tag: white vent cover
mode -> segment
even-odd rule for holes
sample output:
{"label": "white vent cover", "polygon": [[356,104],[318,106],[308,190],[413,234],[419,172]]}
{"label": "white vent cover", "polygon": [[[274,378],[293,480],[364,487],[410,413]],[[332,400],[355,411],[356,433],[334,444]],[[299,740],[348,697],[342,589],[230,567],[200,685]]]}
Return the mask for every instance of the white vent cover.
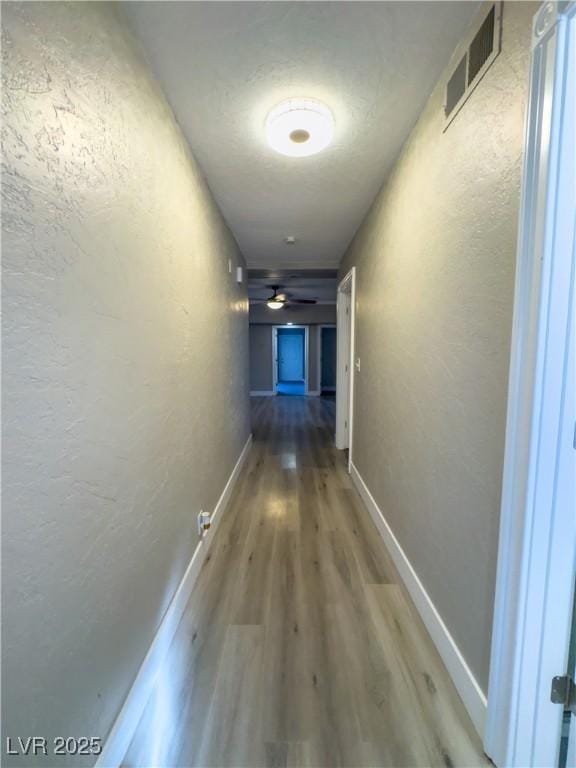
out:
{"label": "white vent cover", "polygon": [[447,83],[444,110],[446,119],[444,130],[446,130],[472,93],[501,50],[502,1],[492,4],[478,27],[473,31],[470,41],[464,54],[457,65]]}

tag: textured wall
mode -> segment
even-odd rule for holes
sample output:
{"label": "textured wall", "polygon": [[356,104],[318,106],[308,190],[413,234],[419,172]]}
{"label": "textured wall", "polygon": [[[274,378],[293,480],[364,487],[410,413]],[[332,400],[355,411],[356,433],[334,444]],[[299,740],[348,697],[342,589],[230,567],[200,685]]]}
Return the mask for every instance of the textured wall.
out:
{"label": "textured wall", "polygon": [[272,334],[272,325],[256,325],[250,324],[250,391],[271,391],[273,387],[272,360],[273,351]]}
{"label": "textured wall", "polygon": [[344,258],[342,273],[357,265],[357,353],[363,364],[356,378],[354,449],[355,463],[482,687],[487,687],[500,503],[519,192],[532,17],[538,4],[517,2],[504,4],[502,52],[445,134],[442,130],[445,81],[459,57],[458,53],[435,89],[399,159]]}
{"label": "textured wall", "polygon": [[106,736],[197,543],[196,513],[213,508],[248,436],[248,309],[244,286],[237,287],[228,273],[228,259],[241,265],[241,256],[204,183],[171,112],[118,15],[114,3],[7,3],[3,8],[3,275],[4,281],[3,396],[3,706],[5,735]]}

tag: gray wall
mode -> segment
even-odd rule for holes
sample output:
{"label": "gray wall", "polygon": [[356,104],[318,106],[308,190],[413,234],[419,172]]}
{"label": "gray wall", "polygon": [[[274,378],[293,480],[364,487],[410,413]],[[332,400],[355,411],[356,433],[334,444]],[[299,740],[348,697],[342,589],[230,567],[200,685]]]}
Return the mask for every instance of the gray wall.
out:
{"label": "gray wall", "polygon": [[272,325],[256,325],[250,324],[250,387],[251,391],[271,391],[273,386],[272,367],[273,344],[272,343]]}
{"label": "gray wall", "polygon": [[3,286],[4,290],[2,554],[3,706],[5,736],[107,736],[197,543],[196,516],[201,507],[212,511],[249,433],[247,299],[228,273],[227,262],[243,263],[234,241],[214,203],[169,108],[120,19],[114,3],[11,3],[3,6]]}
{"label": "gray wall", "polygon": [[325,304],[292,306],[286,310],[270,310],[264,303],[251,305],[250,310],[249,319],[250,323],[283,324],[287,322],[292,322],[295,324],[328,324],[336,322],[336,304]]}
{"label": "gray wall", "polygon": [[342,274],[355,264],[358,269],[357,298],[357,354],[361,359],[361,372],[355,379],[354,461],[481,686],[487,689],[504,441],[518,208],[532,18],[538,5],[519,2],[504,5],[502,52],[445,134],[442,108],[445,82],[461,52],[457,52],[429,101],[399,159],[348,250],[341,267]]}

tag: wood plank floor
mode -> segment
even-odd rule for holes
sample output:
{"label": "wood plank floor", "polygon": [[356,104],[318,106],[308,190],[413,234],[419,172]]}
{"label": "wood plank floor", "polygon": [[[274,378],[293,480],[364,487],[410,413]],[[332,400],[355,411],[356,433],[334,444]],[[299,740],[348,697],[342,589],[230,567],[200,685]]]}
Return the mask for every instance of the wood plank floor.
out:
{"label": "wood plank floor", "polygon": [[254,444],[231,503],[222,520],[157,683],[125,759],[124,766],[269,767],[309,767],[442,766],[488,766],[479,741],[435,649],[402,586],[382,542],[347,473],[344,456],[333,447],[334,401],[322,398],[270,397],[252,399]]}

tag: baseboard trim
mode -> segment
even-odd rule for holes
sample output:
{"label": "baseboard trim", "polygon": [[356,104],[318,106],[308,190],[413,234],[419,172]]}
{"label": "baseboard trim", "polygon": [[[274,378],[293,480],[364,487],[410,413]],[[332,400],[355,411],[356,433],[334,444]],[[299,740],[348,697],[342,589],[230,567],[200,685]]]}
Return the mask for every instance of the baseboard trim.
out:
{"label": "baseboard trim", "polygon": [[479,735],[483,738],[487,708],[487,699],[475,678],[408,558],[402,548],[355,465],[351,464],[351,478],[378,529],[406,587],[447,669],[450,676]]}
{"label": "baseboard trim", "polygon": [[179,585],[167,609],[141,666],[106,741],[103,750],[96,763],[94,768],[118,768],[125,756],[149,697],[157,675],[184,611],[197,578],[209,550],[218,526],[251,447],[252,435],[250,435],[244,446],[211,516],[212,525],[196,548]]}
{"label": "baseboard trim", "polygon": [[252,397],[269,396],[273,396],[277,393],[273,390],[267,390],[265,391],[250,391],[250,396]]}
{"label": "baseboard trim", "polygon": [[307,396],[312,396],[317,397],[315,396],[320,396],[321,394],[320,390],[311,390],[307,392],[306,393]]}

